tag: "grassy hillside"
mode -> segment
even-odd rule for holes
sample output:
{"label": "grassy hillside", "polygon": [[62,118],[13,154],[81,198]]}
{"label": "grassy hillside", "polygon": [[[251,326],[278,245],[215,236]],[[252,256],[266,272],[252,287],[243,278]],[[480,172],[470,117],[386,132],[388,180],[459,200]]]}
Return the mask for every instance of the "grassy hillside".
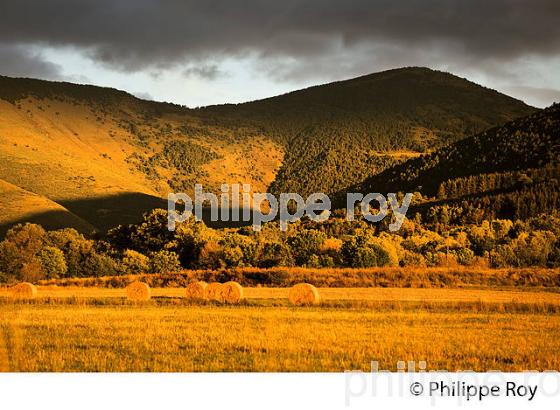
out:
{"label": "grassy hillside", "polygon": [[538,213],[551,211],[560,208],[560,104],[555,105],[526,117],[521,118],[442,148],[389,169],[369,179],[356,189],[369,192],[419,192],[423,195],[434,199],[424,208],[447,203],[462,207],[481,210],[491,217],[511,217],[523,219]]}
{"label": "grassy hillside", "polygon": [[285,159],[272,187],[275,192],[320,192],[331,193],[345,188],[402,161],[513,119],[533,113],[534,109],[517,100],[450,74],[423,68],[413,67],[386,71],[357,78],[314,87],[267,99],[244,104],[208,107],[200,110],[200,115],[209,120],[225,124],[246,121],[267,132],[286,149]]}
{"label": "grassy hillside", "polygon": [[58,229],[69,226],[75,227],[81,231],[88,232],[95,229],[91,224],[74,214],[64,207],[52,201],[47,198],[24,190],[10,183],[0,180],[0,195],[4,204],[10,204],[10,206],[3,207],[2,213],[0,213],[0,235],[4,235],[9,225],[14,221],[21,219],[34,223],[40,224],[47,229]]}
{"label": "grassy hillside", "polygon": [[[78,219],[68,218],[68,224],[83,231],[94,227],[99,230],[137,220],[142,212],[162,204],[162,200],[171,190],[192,193],[194,183],[201,183],[208,190],[218,191],[220,183],[250,183],[255,191],[312,192],[334,193],[360,182],[389,167],[471,134],[536,111],[521,102],[449,74],[421,68],[405,68],[315,87],[247,104],[216,106],[193,110],[172,104],[143,101],[124,92],[106,88],[27,79],[0,78],[0,179],[23,191],[37,196],[74,214]],[[28,219],[29,214],[41,211],[45,207],[22,203],[2,194],[0,206],[8,211],[0,222],[3,227]]]}
{"label": "grassy hillside", "polygon": [[[93,226],[101,231],[118,224],[137,221],[143,212],[156,206],[164,206],[162,199],[171,191],[192,192],[195,182],[203,184],[207,189],[218,190],[221,183],[251,183],[254,189],[264,191],[274,178],[283,156],[282,148],[271,140],[256,133],[203,125],[184,108],[167,104],[147,102],[116,90],[62,83],[0,77],[0,178],[8,183],[67,208],[83,219],[90,221],[90,225],[77,224],[68,218],[68,225],[84,230]],[[1,222],[4,227],[26,219],[30,212],[40,212],[41,208],[31,209],[2,195],[0,206],[9,210]]]}

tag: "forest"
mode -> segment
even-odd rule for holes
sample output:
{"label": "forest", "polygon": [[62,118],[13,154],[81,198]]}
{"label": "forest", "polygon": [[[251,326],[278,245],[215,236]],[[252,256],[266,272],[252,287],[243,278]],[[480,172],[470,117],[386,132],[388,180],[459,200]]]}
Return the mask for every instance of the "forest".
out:
{"label": "forest", "polygon": [[35,224],[18,225],[12,228],[0,244],[0,281],[4,283],[23,281],[35,282],[45,279],[78,278],[153,273],[167,273],[190,269],[272,268],[276,267],[341,268],[403,267],[414,268],[441,267],[450,269],[462,266],[480,268],[527,267],[560,267],[560,215],[556,212],[541,215],[524,220],[496,219],[466,226],[452,224],[452,219],[439,215],[432,215],[433,222],[424,223],[420,213],[405,221],[401,229],[395,233],[388,232],[387,223],[371,224],[363,220],[347,221],[339,211],[325,223],[303,220],[290,225],[287,232],[280,232],[277,222],[268,222],[259,233],[249,227],[214,229],[192,219],[178,224],[174,233],[167,230],[167,211],[155,210],[146,214],[140,223],[117,227],[109,231],[102,237],[87,237],[70,228],[48,231]]}

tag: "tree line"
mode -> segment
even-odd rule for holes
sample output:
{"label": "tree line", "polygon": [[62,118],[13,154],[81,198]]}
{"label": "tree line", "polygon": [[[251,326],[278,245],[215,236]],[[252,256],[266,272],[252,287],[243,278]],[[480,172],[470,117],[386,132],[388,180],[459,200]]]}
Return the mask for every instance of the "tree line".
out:
{"label": "tree line", "polygon": [[400,231],[396,233],[389,232],[384,224],[372,225],[362,220],[346,221],[339,212],[327,221],[320,223],[304,220],[291,224],[287,232],[280,232],[277,222],[266,223],[260,232],[254,232],[250,227],[214,229],[192,219],[179,224],[174,232],[167,230],[167,212],[159,209],[146,214],[140,223],[115,227],[102,237],[87,237],[72,229],[47,231],[37,224],[18,225],[12,228],[0,244],[0,282],[7,283],[22,281],[35,282],[42,279],[95,277],[145,273],[161,273],[178,271],[184,269],[223,269],[243,267],[257,267],[264,268],[297,266],[314,268],[343,267],[363,268],[374,267],[456,267],[461,265],[487,267],[560,267],[560,216],[557,211],[524,220],[499,219],[482,221],[478,224],[454,225],[442,219],[428,230],[420,214],[405,221]]}

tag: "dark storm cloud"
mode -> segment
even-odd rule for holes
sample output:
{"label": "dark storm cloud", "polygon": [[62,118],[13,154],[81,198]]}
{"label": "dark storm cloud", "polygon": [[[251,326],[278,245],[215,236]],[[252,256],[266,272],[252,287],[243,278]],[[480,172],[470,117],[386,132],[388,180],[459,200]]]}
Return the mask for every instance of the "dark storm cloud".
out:
{"label": "dark storm cloud", "polygon": [[38,77],[53,80],[57,80],[62,78],[61,73],[61,67],[50,62],[44,60],[39,53],[30,51],[22,47],[9,45],[4,45],[0,43],[0,74],[16,77],[27,77],[34,78]]}
{"label": "dark storm cloud", "polygon": [[218,78],[222,77],[226,75],[226,73],[219,69],[218,64],[212,64],[208,65],[204,65],[188,67],[183,72],[184,77],[196,77],[208,80],[214,80]]}
{"label": "dark storm cloud", "polygon": [[[362,50],[367,53],[377,53],[378,58],[398,62],[409,51],[418,52],[425,49],[441,59],[461,58],[466,62],[511,61],[523,55],[549,56],[558,55],[560,48],[560,2],[556,0],[376,0],[342,1],[318,0],[231,1],[81,0],[19,0],[2,2],[0,6],[0,44],[32,44],[79,47],[98,62],[118,69],[135,70],[148,67],[158,69],[186,61],[192,64],[210,57],[214,59],[227,56],[255,55],[263,61],[273,61],[277,58],[292,58],[294,68],[284,74],[297,76],[297,69],[309,70],[315,60],[320,62],[335,49]],[[338,67],[331,61],[332,70]]]}

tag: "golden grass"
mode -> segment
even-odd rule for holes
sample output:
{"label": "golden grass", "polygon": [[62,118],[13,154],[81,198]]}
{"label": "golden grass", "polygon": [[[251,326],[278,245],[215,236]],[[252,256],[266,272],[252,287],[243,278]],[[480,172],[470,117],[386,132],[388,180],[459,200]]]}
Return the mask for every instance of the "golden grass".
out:
{"label": "golden grass", "polygon": [[16,302],[9,298],[9,288],[0,289],[0,371],[320,371],[367,370],[371,360],[378,360],[381,368],[394,370],[398,360],[426,360],[429,370],[560,370],[560,294],[550,292],[480,289],[448,289],[320,288],[323,304],[319,307],[288,307],[288,288],[243,288],[246,303],[237,306],[191,305],[182,288],[153,288],[153,300],[141,305],[126,303],[126,289],[38,287],[38,298],[30,301]]}
{"label": "golden grass", "polygon": [[[560,293],[556,292],[529,290],[465,289],[427,288],[318,288],[322,300],[327,301],[347,300],[352,301],[376,301],[435,302],[473,302],[496,303],[532,303],[560,305]],[[38,286],[38,298],[95,298],[99,299],[112,298],[126,298],[126,289],[93,288],[75,287]],[[244,298],[250,300],[288,299],[289,288],[247,287],[243,287]],[[185,298],[185,288],[151,288],[151,296],[157,298]],[[0,297],[9,297],[9,288],[0,288]]]}
{"label": "golden grass", "polygon": [[316,269],[296,267],[256,268],[240,268],[228,270],[187,270],[176,273],[109,276],[104,277],[59,279],[40,281],[41,285],[112,287],[124,287],[132,281],[140,280],[149,284],[152,288],[163,287],[184,287],[194,281],[214,282],[228,280],[236,281],[245,287],[263,286],[278,287],[289,287],[299,283],[310,283],[317,287],[342,288],[374,287],[397,288],[458,288],[468,286],[509,287],[517,287],[521,289],[545,287],[550,288],[560,288],[560,269],[532,268],[516,268],[494,269],[461,266],[450,269],[441,267],[427,268],[401,268],[397,267],[371,268],[326,268]]}
{"label": "golden grass", "polygon": [[501,370],[505,371],[538,370],[560,370],[560,314],[453,311],[431,311],[421,308],[410,310],[388,309],[383,310],[312,307],[305,308],[207,305],[155,306],[150,303],[145,305],[95,306],[84,305],[16,304],[0,304],[0,345],[5,345],[4,371],[163,371],[318,371],[369,370],[371,360],[378,360],[380,368],[394,370],[398,360],[426,360],[429,370]]}

